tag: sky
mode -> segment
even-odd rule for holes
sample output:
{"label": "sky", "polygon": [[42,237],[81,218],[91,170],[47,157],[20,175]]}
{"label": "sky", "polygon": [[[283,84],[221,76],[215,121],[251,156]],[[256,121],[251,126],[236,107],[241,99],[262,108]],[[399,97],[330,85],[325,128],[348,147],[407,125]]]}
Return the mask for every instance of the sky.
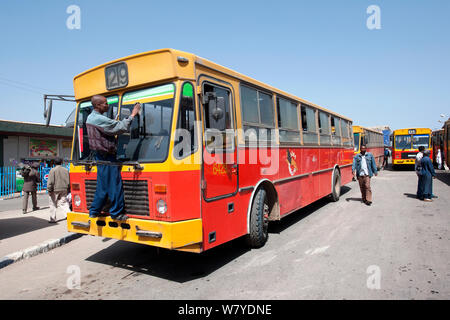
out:
{"label": "sky", "polygon": [[[164,48],[171,48],[190,52],[353,119],[354,125],[371,126],[387,125],[392,129],[412,127],[426,127],[434,130],[443,126],[437,121],[450,118],[450,1],[446,0],[374,0],[258,1],[248,0],[206,1],[200,0],[178,1],[56,0],[1,0],[0,5],[0,119],[43,123],[43,94],[73,94],[73,76],[97,65],[132,54]],[[52,124],[63,124],[74,107],[74,103],[58,102],[53,105]],[[68,29],[67,22],[73,13],[66,10],[72,5],[80,7],[80,29]],[[371,4],[379,7],[379,29],[368,29],[368,23],[373,23],[374,11],[366,11]]]}

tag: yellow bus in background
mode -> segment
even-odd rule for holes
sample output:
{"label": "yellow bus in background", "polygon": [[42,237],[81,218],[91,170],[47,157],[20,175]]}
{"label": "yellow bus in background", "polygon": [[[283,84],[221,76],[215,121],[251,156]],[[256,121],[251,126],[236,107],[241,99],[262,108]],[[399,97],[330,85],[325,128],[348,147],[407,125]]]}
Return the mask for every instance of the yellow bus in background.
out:
{"label": "yellow bus in background", "polygon": [[372,153],[376,161],[377,168],[381,168],[383,162],[384,150],[384,146],[383,133],[375,130],[360,126],[353,125],[354,145],[354,153],[355,155],[360,152],[361,145],[366,145],[367,151],[368,152]]}
{"label": "yellow bus in background", "polygon": [[394,170],[400,166],[410,165],[414,165],[416,156],[419,151],[419,146],[424,146],[426,150],[431,150],[430,158],[433,159],[433,152],[432,148],[431,141],[432,130],[428,128],[408,128],[402,129],[394,130],[392,136],[392,162]]}

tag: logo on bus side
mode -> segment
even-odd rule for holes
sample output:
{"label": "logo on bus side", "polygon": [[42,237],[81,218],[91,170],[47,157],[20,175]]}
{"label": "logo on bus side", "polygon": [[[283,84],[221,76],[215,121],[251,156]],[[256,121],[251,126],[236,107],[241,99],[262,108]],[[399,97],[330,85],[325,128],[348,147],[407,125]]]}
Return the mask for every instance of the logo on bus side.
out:
{"label": "logo on bus side", "polygon": [[296,158],[296,154],[288,149],[287,150],[287,158],[286,160],[288,164],[288,169],[291,176],[295,174],[297,172],[298,168],[295,160]]}

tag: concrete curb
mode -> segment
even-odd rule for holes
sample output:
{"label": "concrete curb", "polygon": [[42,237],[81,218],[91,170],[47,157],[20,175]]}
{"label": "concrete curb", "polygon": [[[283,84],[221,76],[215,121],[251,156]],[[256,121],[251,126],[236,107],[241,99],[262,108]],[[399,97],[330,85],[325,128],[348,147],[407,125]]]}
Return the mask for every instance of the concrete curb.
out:
{"label": "concrete curb", "polygon": [[68,233],[68,234],[58,239],[52,239],[42,242],[41,244],[24,249],[25,250],[15,252],[1,258],[0,259],[0,269],[1,269],[13,263],[17,262],[21,260],[30,258],[49,251],[55,248],[63,245],[84,235],[85,234],[72,233]]}

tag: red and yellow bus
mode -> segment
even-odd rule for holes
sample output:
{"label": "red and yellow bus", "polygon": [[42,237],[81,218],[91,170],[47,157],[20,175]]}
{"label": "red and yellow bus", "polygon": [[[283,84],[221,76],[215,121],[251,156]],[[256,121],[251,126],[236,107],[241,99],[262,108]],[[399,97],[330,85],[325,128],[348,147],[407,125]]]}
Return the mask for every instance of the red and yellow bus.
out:
{"label": "red and yellow bus", "polygon": [[410,165],[414,165],[416,156],[419,151],[419,146],[424,146],[426,150],[430,150],[430,157],[432,160],[433,154],[431,143],[431,136],[432,130],[428,128],[408,128],[404,129],[398,129],[393,131],[392,136],[392,162],[394,170],[400,166]]}
{"label": "red and yellow bus", "polygon": [[443,151],[444,161],[443,161],[447,166],[449,169],[450,165],[450,119],[445,122],[443,127],[444,129],[443,141],[444,145]]}
{"label": "red and yellow bus", "polygon": [[384,146],[383,133],[378,131],[360,126],[353,125],[354,145],[354,154],[359,154],[361,145],[366,145],[367,151],[371,153],[374,157],[376,162],[377,168],[380,169],[382,165],[384,156]]}
{"label": "red and yellow bus", "polygon": [[[328,195],[334,202],[339,199],[341,186],[352,181],[353,140],[351,119],[192,54],[171,49],[162,49],[134,55],[106,63],[75,76],[74,87],[77,108],[70,173],[73,211],[68,213],[67,223],[69,231],[117,239],[165,248],[199,253],[244,235],[251,247],[261,247],[268,239],[268,221],[277,220]],[[125,221],[113,221],[108,213],[108,203],[103,209],[103,214],[97,218],[90,218],[87,214],[96,189],[96,163],[92,160],[86,135],[85,121],[92,108],[90,98],[98,93],[107,97],[110,108],[107,116],[122,118],[129,115],[134,104],[140,101],[142,108],[140,116],[133,119],[129,133],[118,137],[118,158],[121,162],[126,214],[130,217]]]}
{"label": "red and yellow bus", "polygon": [[432,144],[433,156],[432,160],[433,164],[436,168],[438,167],[437,158],[439,149],[440,149],[442,158],[444,155],[444,129],[442,129],[438,130],[432,131]]}

